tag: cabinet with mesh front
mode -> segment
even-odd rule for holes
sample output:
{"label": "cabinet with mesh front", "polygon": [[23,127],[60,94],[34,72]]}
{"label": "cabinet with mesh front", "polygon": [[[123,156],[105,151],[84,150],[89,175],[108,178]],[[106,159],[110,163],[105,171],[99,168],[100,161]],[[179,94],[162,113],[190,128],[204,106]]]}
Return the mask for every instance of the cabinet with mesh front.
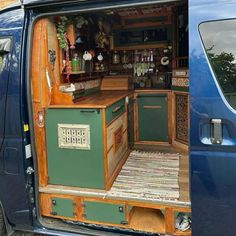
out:
{"label": "cabinet with mesh front", "polygon": [[48,167],[48,180],[49,184],[69,186],[90,188],[101,189],[105,189],[104,164],[104,153],[103,130],[102,109],[71,109],[49,108],[46,113],[46,125],[47,145]]}

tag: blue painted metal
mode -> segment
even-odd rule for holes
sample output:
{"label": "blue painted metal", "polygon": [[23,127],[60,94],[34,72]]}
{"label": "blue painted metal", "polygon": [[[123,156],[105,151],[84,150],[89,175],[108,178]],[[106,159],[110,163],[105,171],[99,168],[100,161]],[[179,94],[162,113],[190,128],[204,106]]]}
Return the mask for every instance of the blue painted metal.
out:
{"label": "blue painted metal", "polygon": [[[202,45],[198,29],[200,23],[206,21],[235,18],[236,0],[230,0],[226,1],[216,0],[201,1],[190,0],[189,12],[190,18],[190,23],[189,27],[190,31],[190,49],[189,53],[190,57],[190,83],[191,105],[191,128],[190,135],[191,151],[190,155],[191,169],[191,191],[193,236],[212,236],[233,235],[236,227],[236,219],[235,215],[236,209],[236,170],[236,113],[229,105],[222,94],[211,70]],[[210,120],[213,118],[219,118],[223,120],[223,141],[222,145],[212,145],[210,142]],[[226,37],[228,35],[222,35],[222,39]]]}
{"label": "blue painted metal", "polygon": [[22,108],[22,97],[21,95],[22,83],[20,74],[21,70],[21,57],[22,39],[24,19],[24,13],[22,9],[12,9],[10,12],[8,11],[0,13],[0,37],[11,37],[12,41],[12,51],[7,56],[6,67],[4,67],[3,72],[0,76],[0,106],[1,110],[0,119],[0,194],[0,200],[3,206],[6,216],[11,224],[18,225],[26,225],[30,226],[32,221],[32,217],[30,214],[30,208],[26,186],[25,165],[25,153],[24,144],[26,140],[23,131]]}

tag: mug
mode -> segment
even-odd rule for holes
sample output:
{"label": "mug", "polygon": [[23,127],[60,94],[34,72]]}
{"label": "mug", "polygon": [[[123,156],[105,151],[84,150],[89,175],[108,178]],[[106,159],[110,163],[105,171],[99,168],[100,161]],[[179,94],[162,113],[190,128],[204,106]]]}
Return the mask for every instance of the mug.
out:
{"label": "mug", "polygon": [[85,51],[83,55],[83,59],[86,61],[88,61],[92,60],[92,55],[87,51]]}
{"label": "mug", "polygon": [[99,53],[99,55],[97,57],[98,60],[101,61],[103,60],[103,57],[101,53]]}

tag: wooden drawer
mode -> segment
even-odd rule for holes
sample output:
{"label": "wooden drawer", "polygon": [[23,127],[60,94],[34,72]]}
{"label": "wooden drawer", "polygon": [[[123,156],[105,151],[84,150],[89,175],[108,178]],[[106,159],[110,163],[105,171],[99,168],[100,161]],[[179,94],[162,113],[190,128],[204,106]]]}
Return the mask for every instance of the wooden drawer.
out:
{"label": "wooden drawer", "polygon": [[125,104],[125,98],[124,98],[113,104],[106,109],[106,124],[110,124],[113,120],[123,113],[124,113],[126,109]]}
{"label": "wooden drawer", "polygon": [[75,213],[75,203],[72,199],[60,198],[56,197],[52,197],[51,200],[51,207],[52,211],[51,214],[55,216],[59,216],[69,218],[74,218],[76,214]]}
{"label": "wooden drawer", "polygon": [[84,216],[85,220],[96,222],[100,222],[116,224],[127,224],[126,209],[126,207],[124,203],[119,204],[100,202],[88,201],[84,201]]}
{"label": "wooden drawer", "polygon": [[110,124],[107,128],[107,150],[111,150],[110,149],[112,146],[114,142],[114,132],[120,128],[121,126],[123,127],[123,131],[127,129],[127,114],[126,112],[122,115],[116,120]]}
{"label": "wooden drawer", "polygon": [[108,163],[108,177],[110,178],[115,171],[116,168],[121,160],[124,156],[128,149],[128,138],[127,129],[123,134],[122,143],[121,143],[119,148],[116,151],[115,147],[110,150],[109,151],[107,155]]}
{"label": "wooden drawer", "polygon": [[78,206],[80,205],[80,200],[72,196],[64,196],[56,194],[46,194],[42,193],[44,194],[40,194],[40,198],[41,212],[42,215],[55,218],[73,220],[77,220],[80,216],[81,218],[81,210]]}
{"label": "wooden drawer", "polygon": [[126,112],[113,122],[107,127],[107,150],[108,170],[108,177],[111,177],[120,161],[122,159],[128,148],[128,143],[127,122],[127,114]]}

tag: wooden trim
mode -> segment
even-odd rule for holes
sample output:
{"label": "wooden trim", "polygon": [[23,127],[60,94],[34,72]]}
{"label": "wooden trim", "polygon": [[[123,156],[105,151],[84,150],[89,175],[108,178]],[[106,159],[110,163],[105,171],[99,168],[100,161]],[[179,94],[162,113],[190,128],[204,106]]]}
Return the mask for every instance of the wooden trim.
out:
{"label": "wooden trim", "polygon": [[108,154],[107,149],[107,136],[106,119],[106,110],[104,109],[102,109],[102,115],[103,135],[104,151],[103,149],[104,161],[104,168],[105,184],[105,189],[108,190],[109,188],[108,184],[109,180],[108,171],[108,161],[107,152]]}
{"label": "wooden trim", "polygon": [[173,236],[191,236],[192,234],[191,230],[184,231],[176,230],[175,231],[173,234]]}
{"label": "wooden trim", "polygon": [[171,90],[165,90],[161,89],[163,90],[159,89],[161,90],[157,89],[159,90],[155,89],[137,89],[133,92],[136,94],[143,93],[141,94],[146,93],[161,94],[171,93],[173,91]]}
{"label": "wooden trim", "polygon": [[[155,233],[166,233],[171,234],[176,233],[176,235],[180,235],[175,228],[175,212],[191,212],[191,207],[179,207],[171,206],[160,204],[147,203],[143,203],[136,201],[130,201],[118,200],[108,199],[93,197],[87,197],[75,196],[59,194],[48,194],[40,193],[41,213],[42,215],[54,218],[64,219],[76,221],[80,221],[91,224],[94,224],[120,227],[121,228],[132,229],[131,222],[133,216],[133,210],[129,211],[128,208],[129,206],[138,207],[144,209],[154,209],[162,211],[165,211],[165,229],[163,232],[155,231]],[[120,204],[125,205],[126,213],[126,219],[129,223],[126,225],[118,224],[103,222],[93,221],[85,219],[84,214],[84,202],[86,201],[93,202],[97,202],[115,204]],[[74,200],[75,204],[75,208],[76,216],[73,218],[68,218],[59,216],[55,216],[51,214],[51,204],[50,200],[54,197],[62,198]],[[188,231],[188,234],[183,235],[190,235],[191,231]],[[136,227],[135,230],[139,230]],[[147,224],[147,229],[149,226]]]}
{"label": "wooden trim", "polygon": [[111,125],[118,119],[123,115],[124,115],[125,112],[126,114],[126,109],[125,111],[114,119],[110,122],[107,124],[106,123],[106,128],[107,128]]}
{"label": "wooden trim", "polygon": [[115,169],[112,175],[111,174],[109,181],[108,179],[108,184],[106,190],[108,190],[112,187],[113,183],[120,172],[129,155],[131,151],[131,150],[128,149],[128,150],[121,159]]}
{"label": "wooden trim", "polygon": [[[47,50],[48,46],[47,39],[47,25],[48,21],[45,19],[39,21],[35,24],[33,38],[32,57],[32,61],[31,65],[32,69],[31,76],[32,102],[34,122],[35,143],[36,149],[36,155],[38,166],[38,170],[39,186],[45,186],[48,184],[47,161],[46,146],[46,142],[45,122],[45,108],[49,103],[51,98],[50,96],[46,78],[46,72],[48,56]],[[39,127],[38,123],[38,116],[40,113],[43,117],[44,121]],[[50,70],[50,68],[47,69]]]}
{"label": "wooden trim", "polygon": [[165,225],[166,229],[166,233],[169,234],[173,234],[173,233],[175,230],[175,217],[174,210],[173,208],[169,208],[169,207],[165,209],[165,220],[166,224]]}
{"label": "wooden trim", "polygon": [[172,92],[173,96],[172,97],[172,128],[173,126],[172,133],[172,143],[174,143],[176,135],[176,93],[174,92]]}
{"label": "wooden trim", "polygon": [[168,106],[168,140],[169,144],[172,144],[173,131],[172,126],[173,128],[172,119],[172,94],[173,93],[169,92],[167,94],[168,104],[167,102]]}
{"label": "wooden trim", "polygon": [[137,145],[161,145],[166,146],[170,146],[172,145],[168,142],[161,142],[147,141],[138,141],[134,143]]}
{"label": "wooden trim", "polygon": [[137,96],[138,96],[135,92],[134,97],[134,101],[135,99],[134,106],[134,142],[137,142],[138,140],[139,134],[138,123],[139,125],[138,112]]}
{"label": "wooden trim", "polygon": [[41,192],[40,195],[44,194],[47,195],[59,196],[61,197],[65,196],[66,198],[70,198],[74,197],[77,198],[86,199],[86,201],[95,201],[108,203],[112,203],[121,204],[121,203],[126,204],[133,206],[148,208],[165,210],[167,208],[172,208],[177,212],[182,212],[191,213],[191,206],[183,205],[184,206],[175,205],[168,203],[161,203],[145,202],[137,200],[138,201],[133,200],[117,199],[113,199],[102,196],[88,196],[76,195],[60,193],[49,193]]}

